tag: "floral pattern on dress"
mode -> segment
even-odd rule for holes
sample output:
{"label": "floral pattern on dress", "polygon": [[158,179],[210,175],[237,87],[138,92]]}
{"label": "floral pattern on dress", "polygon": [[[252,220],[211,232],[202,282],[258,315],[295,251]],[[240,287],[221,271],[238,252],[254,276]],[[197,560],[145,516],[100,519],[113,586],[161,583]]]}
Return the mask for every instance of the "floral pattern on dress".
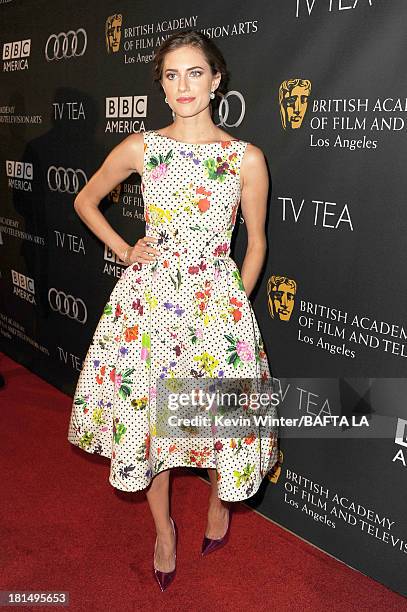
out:
{"label": "floral pattern on dress", "polygon": [[67,440],[88,452],[111,458],[109,481],[113,487],[126,491],[144,490],[155,475],[168,468],[182,466],[216,469],[219,497],[228,501],[238,501],[255,494],[264,478],[277,462],[277,429],[264,431],[259,427],[242,435],[228,435],[211,425],[209,437],[199,437],[199,427],[184,424],[167,434],[169,409],[159,408],[159,391],[161,383],[174,392],[182,390],[184,379],[212,383],[229,379],[270,380],[271,372],[256,318],[245,292],[239,269],[230,254],[230,243],[240,202],[240,168],[247,142],[235,140],[201,145],[182,143],[149,130],[144,135],[144,163],[141,186],[144,203],[145,234],[159,239],[151,245],[160,250],[157,259],[145,264],[136,263],[126,267],[103,308],[82,368],[74,395]]}

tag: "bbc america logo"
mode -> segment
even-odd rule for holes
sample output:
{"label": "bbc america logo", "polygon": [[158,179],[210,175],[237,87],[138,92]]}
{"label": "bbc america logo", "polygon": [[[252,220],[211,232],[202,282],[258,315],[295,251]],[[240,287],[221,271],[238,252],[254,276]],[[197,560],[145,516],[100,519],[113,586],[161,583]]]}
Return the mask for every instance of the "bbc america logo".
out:
{"label": "bbc america logo", "polygon": [[36,305],[35,298],[35,288],[33,279],[17,271],[12,269],[11,272],[12,278],[12,282],[14,286],[13,293],[22,299],[32,304],[32,305]]}
{"label": "bbc america logo", "polygon": [[10,42],[3,44],[2,56],[3,62],[3,72],[19,71],[28,69],[28,57],[30,56],[31,44],[31,38],[22,40]]}
{"label": "bbc america logo", "polygon": [[10,160],[6,160],[6,174],[8,178],[8,188],[26,191],[32,191],[31,181],[33,180],[33,164],[29,162],[22,162]]}
{"label": "bbc america logo", "polygon": [[395,438],[394,442],[400,447],[393,458],[391,462],[396,462],[401,464],[405,469],[407,466],[407,420],[398,417],[397,420]]}
{"label": "bbc america logo", "polygon": [[19,288],[29,292],[33,294],[35,293],[34,280],[27,276],[12,269],[11,271],[12,275],[12,281],[15,286]]}
{"label": "bbc america logo", "polygon": [[127,264],[118,256],[106,245],[104,247],[104,260],[110,263],[124,265],[122,266],[127,266]]}
{"label": "bbc america logo", "polygon": [[407,447],[407,420],[398,417],[397,422],[395,438],[395,443],[402,446]]}

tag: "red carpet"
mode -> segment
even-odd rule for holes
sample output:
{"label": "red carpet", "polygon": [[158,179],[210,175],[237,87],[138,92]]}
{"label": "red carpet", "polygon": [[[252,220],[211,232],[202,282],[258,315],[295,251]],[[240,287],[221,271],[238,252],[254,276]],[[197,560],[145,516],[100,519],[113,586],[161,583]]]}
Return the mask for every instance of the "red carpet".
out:
{"label": "red carpet", "polygon": [[[70,444],[66,439],[71,399],[7,357],[0,354],[0,371],[6,376],[6,387],[0,391],[2,473],[1,544],[1,590],[26,590],[69,591],[71,611],[137,611],[141,610],[190,611],[226,610],[235,611],[301,611],[407,610],[407,600],[367,577],[339,562],[240,504],[236,505],[229,544],[206,558],[201,559],[200,548],[204,526],[209,485],[186,469],[174,470],[172,490],[172,513],[180,529],[176,579],[166,592],[161,593],[152,576],[152,557],[155,531],[144,493],[124,493],[113,488],[108,482],[108,459],[88,454]],[[51,610],[54,606],[24,607],[20,610]]]}

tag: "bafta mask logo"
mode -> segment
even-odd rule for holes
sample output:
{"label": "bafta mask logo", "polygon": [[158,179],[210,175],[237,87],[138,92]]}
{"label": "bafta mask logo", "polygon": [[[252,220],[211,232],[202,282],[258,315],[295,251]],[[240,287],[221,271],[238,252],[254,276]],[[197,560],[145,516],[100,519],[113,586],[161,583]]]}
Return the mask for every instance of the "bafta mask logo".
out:
{"label": "bafta mask logo", "polygon": [[284,276],[278,276],[272,275],[269,279],[267,284],[268,304],[269,313],[272,318],[278,317],[281,321],[289,321],[294,305],[294,299],[297,289],[297,285],[295,281]]}
{"label": "bafta mask logo", "polygon": [[311,92],[311,81],[303,79],[291,79],[283,82],[279,88],[279,99],[280,113],[282,125],[285,130],[290,129],[296,129],[300,128],[308,106],[308,98]]}
{"label": "bafta mask logo", "polygon": [[121,186],[121,184],[118,184],[109,194],[109,198],[113,203],[118,204],[120,200]]}
{"label": "bafta mask logo", "polygon": [[278,480],[280,476],[284,457],[283,456],[283,452],[280,448],[278,452],[278,457],[276,462],[272,469],[267,474],[267,479],[274,484],[277,484]]}
{"label": "bafta mask logo", "polygon": [[106,41],[107,53],[115,53],[119,51],[120,47],[121,34],[122,20],[122,14],[115,14],[110,16],[106,19],[105,28],[105,37]]}

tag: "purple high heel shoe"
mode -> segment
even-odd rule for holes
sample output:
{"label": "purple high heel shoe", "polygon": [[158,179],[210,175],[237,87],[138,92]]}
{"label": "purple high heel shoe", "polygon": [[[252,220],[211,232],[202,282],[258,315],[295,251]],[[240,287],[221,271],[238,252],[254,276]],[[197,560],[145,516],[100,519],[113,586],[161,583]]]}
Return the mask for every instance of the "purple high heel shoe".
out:
{"label": "purple high heel shoe", "polygon": [[[157,538],[156,538],[154,550],[153,565],[154,574],[156,578],[162,592],[168,587],[173,580],[175,576],[176,572],[176,567],[171,572],[166,572],[156,569],[154,561],[157,544]],[[178,531],[174,521],[171,517],[170,517],[175,537],[175,548],[174,559],[176,563],[176,551]]]}
{"label": "purple high heel shoe", "polygon": [[216,539],[212,539],[204,536],[202,543],[202,551],[201,553],[203,557],[214,551],[222,547],[228,542],[230,530],[231,518],[231,512],[229,509],[228,524],[227,529],[224,535],[220,538]]}

